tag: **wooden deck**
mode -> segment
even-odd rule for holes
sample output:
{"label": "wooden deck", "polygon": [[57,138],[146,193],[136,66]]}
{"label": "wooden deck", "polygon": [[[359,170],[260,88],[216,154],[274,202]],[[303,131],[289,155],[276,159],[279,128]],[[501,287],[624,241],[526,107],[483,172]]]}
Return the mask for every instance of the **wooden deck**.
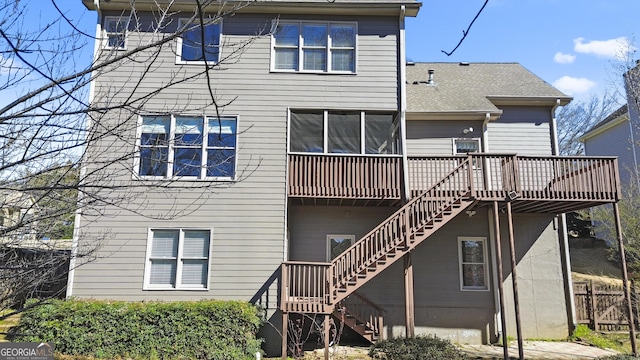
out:
{"label": "wooden deck", "polygon": [[[612,157],[555,157],[520,156],[513,154],[470,154],[459,156],[409,156],[407,163],[407,185],[412,198],[431,188],[450,172],[467,159],[471,165],[468,170],[467,179],[464,183],[451,183],[445,191],[469,191],[470,196],[480,202],[477,206],[483,206],[482,202],[511,201],[514,212],[562,213],[618,201],[620,196],[619,179],[616,159]],[[290,200],[305,204],[342,205],[396,205],[402,202],[404,190],[402,157],[396,156],[372,156],[297,154],[289,156],[288,192]]]}

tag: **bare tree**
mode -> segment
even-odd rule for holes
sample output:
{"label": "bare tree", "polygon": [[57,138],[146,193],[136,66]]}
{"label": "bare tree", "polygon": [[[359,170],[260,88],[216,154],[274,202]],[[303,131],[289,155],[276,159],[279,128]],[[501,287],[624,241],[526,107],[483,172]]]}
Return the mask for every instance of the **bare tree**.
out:
{"label": "bare tree", "polygon": [[580,137],[598,123],[605,120],[620,106],[613,96],[606,94],[601,98],[594,96],[586,101],[575,101],[559,109],[556,115],[558,127],[557,131],[558,135],[559,150],[561,155],[571,156],[580,155],[584,155],[584,151],[583,144],[579,141]]}
{"label": "bare tree", "polygon": [[[187,110],[215,112],[216,126],[222,127],[223,108],[235,99],[217,93],[211,74],[213,70],[238,61],[244,49],[259,37],[270,34],[271,24],[256,29],[254,38],[238,43],[224,43],[224,53],[219,53],[219,45],[206,44],[207,27],[249,5],[251,1],[228,4],[211,0],[194,0],[188,11],[184,5],[178,8],[173,1],[159,3],[142,14],[131,1],[132,10],[116,14],[97,37],[80,28],[54,0],[44,9],[45,2],[0,0],[0,153],[0,221],[0,320],[23,310],[24,298],[39,296],[43,299],[59,295],[63,287],[52,289],[51,284],[67,271],[69,259],[75,267],[95,258],[97,250],[109,234],[87,234],[82,227],[72,226],[74,214],[83,214],[83,219],[104,216],[106,208],[162,219],[176,218],[194,211],[213,194],[212,188],[232,185],[213,181],[179,182],[173,177],[161,176],[143,181],[133,181],[143,168],[168,163],[168,157],[161,151],[142,155],[139,117],[160,117]],[[164,72],[160,87],[152,78],[155,72],[161,71],[161,53],[172,52],[178,56],[178,41],[189,42],[191,60],[196,60],[199,65],[177,66],[170,72]],[[226,168],[233,160],[229,154],[218,152],[204,163],[185,154],[180,171],[203,173]],[[199,193],[192,205],[156,213],[149,206],[149,196],[162,193],[169,202],[176,199],[176,190]],[[176,89],[193,80],[205,81],[208,91],[208,98],[192,99]],[[258,158],[251,165],[236,171],[236,181],[245,178],[260,164]],[[159,149],[170,140],[161,136],[148,136]],[[71,227],[77,240],[75,252],[70,253],[69,231]],[[177,140],[188,146],[195,140],[185,136]],[[55,15],[50,18],[41,18],[35,9]],[[108,81],[95,81],[117,76],[117,86]],[[123,65],[134,70],[123,74]],[[208,61],[210,56],[215,56],[217,61]],[[160,109],[150,114],[148,108]]]}

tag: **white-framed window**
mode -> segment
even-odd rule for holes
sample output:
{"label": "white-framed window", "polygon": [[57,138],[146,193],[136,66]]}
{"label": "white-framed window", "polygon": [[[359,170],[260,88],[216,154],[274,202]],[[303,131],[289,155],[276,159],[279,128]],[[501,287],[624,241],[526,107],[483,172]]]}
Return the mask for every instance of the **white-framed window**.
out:
{"label": "white-framed window", "polygon": [[356,45],[357,23],[349,22],[286,21],[279,21],[272,36],[272,71],[290,71],[334,73],[356,73]]}
{"label": "white-framed window", "polygon": [[207,290],[209,286],[209,275],[210,269],[209,265],[212,229],[148,229],[148,237],[144,281],[144,290]]}
{"label": "white-framed window", "polygon": [[485,237],[459,237],[458,240],[459,265],[460,281],[461,290],[489,290],[488,282],[489,280],[487,251],[487,242]]}
{"label": "white-framed window", "polygon": [[187,19],[179,19],[179,29],[186,29],[181,36],[177,38],[176,63],[192,63],[196,64],[209,63],[215,63],[219,61],[220,57],[222,25],[220,20],[206,23],[201,28],[199,20],[194,22]]}
{"label": "white-framed window", "polygon": [[398,130],[395,113],[354,111],[314,110],[290,110],[289,141],[289,151],[295,153],[360,154],[399,154]]}
{"label": "white-framed window", "polygon": [[165,116],[141,116],[140,121],[138,140],[139,151],[135,166],[138,177],[156,179],[176,177],[187,179],[234,180],[236,170],[237,128],[237,117],[218,118],[205,116],[183,116],[167,115]]}
{"label": "white-framed window", "polygon": [[480,139],[474,138],[459,138],[457,139],[453,139],[453,154],[458,155],[470,153],[476,153],[480,151]]}
{"label": "white-framed window", "polygon": [[104,22],[104,34],[105,39],[104,48],[111,49],[122,50],[126,49],[126,38],[129,21],[129,17],[110,16],[106,16]]}
{"label": "white-framed window", "polygon": [[326,261],[329,262],[331,261],[342,253],[352,245],[354,244],[355,240],[355,235],[327,235],[327,244]]}

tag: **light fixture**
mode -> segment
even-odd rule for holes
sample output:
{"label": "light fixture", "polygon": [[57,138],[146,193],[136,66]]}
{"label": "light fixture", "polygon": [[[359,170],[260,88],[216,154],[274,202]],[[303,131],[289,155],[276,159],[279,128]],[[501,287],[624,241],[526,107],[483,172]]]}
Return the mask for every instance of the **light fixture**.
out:
{"label": "light fixture", "polygon": [[468,127],[470,128],[465,128],[463,131],[464,134],[467,134],[473,132],[474,128],[473,130],[473,127]]}
{"label": "light fixture", "polygon": [[471,217],[475,215],[476,213],[476,211],[474,210],[467,210],[466,213],[469,217]]}

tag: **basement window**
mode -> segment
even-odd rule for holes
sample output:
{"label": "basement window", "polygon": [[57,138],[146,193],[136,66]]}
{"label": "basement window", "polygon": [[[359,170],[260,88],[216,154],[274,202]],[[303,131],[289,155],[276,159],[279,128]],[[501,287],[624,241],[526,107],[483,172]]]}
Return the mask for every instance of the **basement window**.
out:
{"label": "basement window", "polygon": [[459,265],[461,290],[489,290],[488,285],[488,274],[487,253],[486,238],[480,237],[458,237]]}

